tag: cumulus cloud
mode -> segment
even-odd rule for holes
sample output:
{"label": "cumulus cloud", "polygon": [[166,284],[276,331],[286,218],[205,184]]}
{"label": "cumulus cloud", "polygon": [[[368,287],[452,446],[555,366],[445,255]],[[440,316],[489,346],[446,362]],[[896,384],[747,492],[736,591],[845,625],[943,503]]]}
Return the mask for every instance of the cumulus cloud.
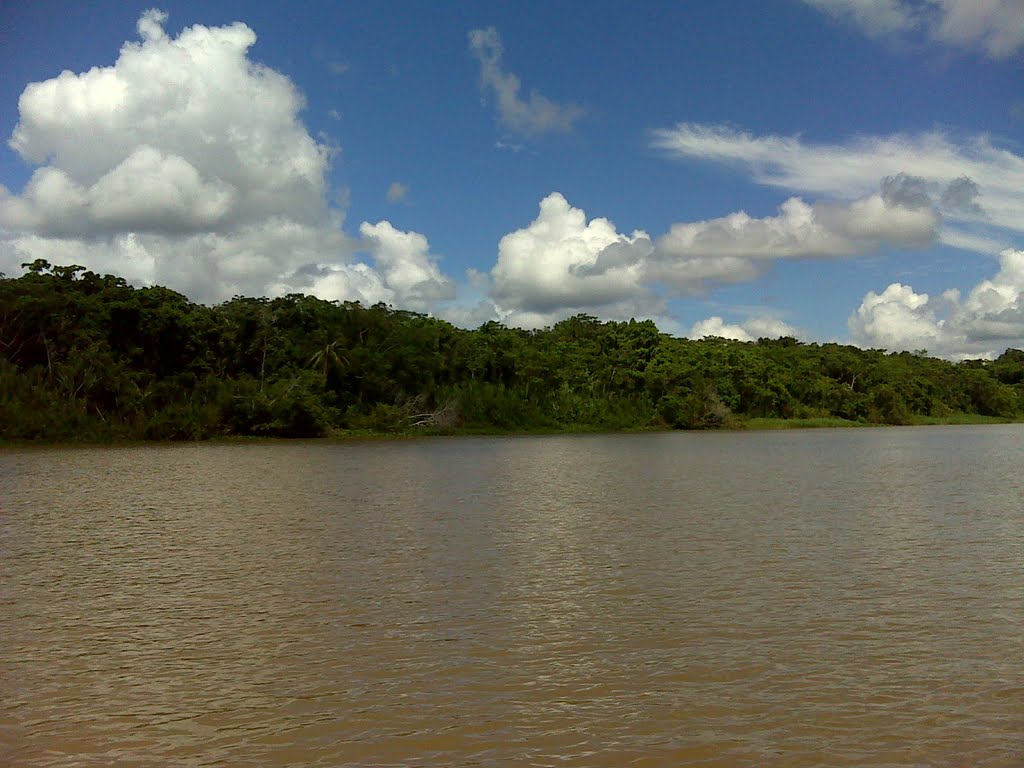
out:
{"label": "cumulus cloud", "polygon": [[795,197],[783,203],[777,216],[754,218],[743,212],[712,220],[673,224],[667,233],[654,241],[645,231],[623,234],[606,218],[588,219],[584,211],[570,205],[563,195],[554,192],[542,200],[538,217],[528,226],[506,235],[500,242],[490,293],[502,317],[517,324],[539,327],[576,312],[596,313],[606,317],[665,316],[665,299],[704,293],[714,284],[747,282],[756,278],[775,261],[782,259],[825,258],[859,255],[887,245],[906,248],[932,244],[940,217],[932,204],[912,197],[913,180],[908,177],[883,181],[883,192],[847,203],[828,202],[809,204]]}
{"label": "cumulus cloud", "polygon": [[361,242],[357,248],[371,257],[373,265],[362,262],[311,264],[290,277],[270,286],[270,294],[277,295],[294,292],[309,293],[328,300],[355,301],[370,305],[381,302],[417,312],[430,312],[440,303],[455,298],[455,284],[440,271],[437,258],[430,251],[427,237],[415,232],[398,230],[387,220],[372,224],[364,221],[360,226]]}
{"label": "cumulus cloud", "polygon": [[152,233],[179,234],[216,229],[236,205],[237,188],[219,178],[204,179],[196,168],[180,156],[167,154],[147,145],[138,148],[90,186],[84,186],[60,168],[44,167],[34,173],[20,198],[0,193],[0,209],[6,226],[58,237],[96,237],[127,230]]}
{"label": "cumulus cloud", "polygon": [[696,339],[711,337],[717,337],[746,342],[755,341],[761,338],[779,338],[785,336],[797,336],[797,329],[776,318],[767,315],[753,317],[739,324],[732,324],[725,322],[721,316],[711,316],[694,324],[690,330],[688,337]]}
{"label": "cumulus cloud", "polygon": [[502,61],[504,50],[499,34],[493,26],[482,29],[475,29],[468,32],[469,49],[480,65],[480,91],[494,100],[501,125],[512,132],[526,136],[535,136],[546,133],[568,132],[584,113],[583,108],[572,103],[559,104],[532,89],[526,99],[521,96],[521,81],[515,74],[504,71]]}
{"label": "cumulus cloud", "polygon": [[361,223],[360,231],[386,284],[395,292],[400,304],[423,311],[435,302],[453,299],[455,295],[454,284],[440,272],[436,258],[430,254],[427,238],[420,233],[396,230],[387,220],[375,224]]}
{"label": "cumulus cloud", "polygon": [[867,35],[878,38],[902,38],[921,36],[932,41],[967,49],[980,49],[995,60],[1012,56],[1024,46],[1024,4],[1019,0],[926,0],[922,3],[908,0],[802,0],[808,5],[836,19],[850,22],[860,27]]}
{"label": "cumulus cloud", "polygon": [[658,241],[658,253],[666,267],[675,259],[728,257],[751,260],[844,256],[867,252],[885,245],[904,247],[919,247],[933,242],[940,217],[929,203],[911,205],[890,197],[884,192],[847,203],[828,202],[809,204],[798,198],[790,198],[781,205],[779,215],[754,219],[742,211],[722,218],[698,222],[673,224],[668,233]]}
{"label": "cumulus cloud", "polygon": [[907,195],[942,201],[944,218],[943,232],[954,231],[958,241],[966,243],[982,234],[1006,247],[1014,245],[1024,232],[1024,157],[996,146],[988,136],[978,136],[957,142],[943,132],[858,138],[842,144],[809,144],[796,137],[770,135],[759,137],[726,126],[683,123],[673,128],[655,131],[654,145],[677,157],[732,164],[747,170],[756,182],[793,191],[848,199],[871,193],[881,175],[894,180],[888,194],[889,200],[907,202]]}
{"label": "cumulus cloud", "polygon": [[248,58],[257,35],[242,22],[221,27],[191,26],[173,38],[165,32],[166,13],[150,9],[138,21],[139,42],[125,42],[115,63],[76,74],[67,70],[47,81],[28,84],[19,99],[19,120],[8,143],[26,162],[39,166],[19,194],[0,187],[0,271],[16,274],[20,263],[42,257],[54,263],[78,262],[96,271],[117,273],[137,284],[163,283],[201,301],[219,301],[238,293],[259,294],[308,289],[336,298],[408,300],[420,306],[432,295],[447,295],[447,285],[415,233],[400,233],[384,221],[362,232],[379,270],[353,260],[360,244],[343,231],[343,210],[330,204],[326,176],[334,149],[313,139],[299,117],[305,100],[288,77]]}
{"label": "cumulus cloud", "polygon": [[716,219],[672,224],[668,232],[656,240],[653,248],[641,248],[633,244],[611,244],[592,263],[574,268],[577,273],[595,277],[610,268],[639,267],[643,282],[660,285],[673,295],[691,295],[705,292],[710,284],[747,282],[756,279],[775,261],[783,259],[832,258],[868,253],[885,246],[908,248],[924,247],[934,242],[940,218],[930,200],[912,195],[913,178],[888,178],[882,181],[882,192],[846,203],[836,202],[805,203],[801,198],[790,198],[781,205],[777,216],[755,218],[741,211]]}
{"label": "cumulus cloud", "polygon": [[[980,138],[969,151],[957,147],[938,133],[914,139],[864,140],[851,146],[807,146],[797,138],[755,137],[720,127],[683,125],[657,135],[658,145],[681,156],[726,161],[748,166],[759,182],[827,195],[827,199],[807,203],[801,196],[784,200],[775,216],[754,217],[743,211],[708,220],[673,223],[666,233],[654,239],[643,230],[624,235],[606,218],[591,219],[556,192],[542,200],[538,217],[528,226],[503,237],[489,292],[499,318],[514,325],[543,326],[580,311],[605,316],[652,316],[668,323],[666,299],[703,294],[715,285],[753,281],[779,260],[855,257],[885,248],[909,249],[926,247],[937,242],[993,253],[1023,220],[1016,202],[1021,192],[1012,186],[1020,159]],[[695,334],[715,332],[737,338],[775,333],[771,328],[754,329],[710,319],[690,331]],[[951,220],[964,224],[983,223],[984,232],[948,226]],[[991,220],[998,218],[1003,238],[992,236]],[[879,335],[869,328],[861,336]]]}
{"label": "cumulus cloud", "polygon": [[1006,249],[1000,255],[1000,269],[993,277],[982,280],[963,297],[953,288],[936,297],[914,291],[912,287],[898,283],[890,284],[880,295],[870,291],[849,319],[849,327],[856,340],[862,345],[897,350],[927,349],[931,353],[955,359],[974,357],[995,357],[1008,347],[1024,348],[1024,250]]}
{"label": "cumulus cloud", "polygon": [[[27,86],[19,100],[19,121],[8,144],[25,160],[35,164],[50,163],[37,173],[58,172],[89,194],[89,214],[103,217],[111,200],[102,193],[130,187],[151,170],[174,170],[174,178],[163,183],[169,188],[152,203],[157,212],[168,209],[197,216],[199,226],[204,228],[211,215],[201,211],[207,197],[199,185],[210,182],[238,194],[232,205],[223,205],[218,218],[253,219],[285,210],[304,221],[321,211],[328,151],[311,137],[297,116],[304,99],[286,76],[248,60],[247,52],[257,39],[253,31],[241,23],[215,29],[198,25],[184,30],[176,40],[168,38],[161,27],[167,14],[148,10],[138,23],[143,43],[125,43],[116,64],[76,75],[66,70],[56,78]],[[138,230],[145,230],[153,212],[139,212]]]}
{"label": "cumulus cloud", "polygon": [[926,294],[918,294],[911,287],[898,283],[892,283],[880,295],[870,291],[849,321],[850,328],[857,340],[865,346],[885,348],[895,350],[920,349],[933,349],[941,336],[943,321],[938,320]]}
{"label": "cumulus cloud", "polygon": [[500,241],[497,261],[492,271],[491,295],[503,318],[509,322],[527,327],[540,327],[577,312],[599,311],[606,317],[644,315],[659,303],[644,281],[643,259],[631,255],[594,270],[603,252],[616,249],[651,253],[653,246],[646,232],[636,231],[629,236],[619,233],[612,222],[601,217],[588,221],[584,211],[573,206],[557,191],[541,200],[539,215],[529,226],[505,235]]}

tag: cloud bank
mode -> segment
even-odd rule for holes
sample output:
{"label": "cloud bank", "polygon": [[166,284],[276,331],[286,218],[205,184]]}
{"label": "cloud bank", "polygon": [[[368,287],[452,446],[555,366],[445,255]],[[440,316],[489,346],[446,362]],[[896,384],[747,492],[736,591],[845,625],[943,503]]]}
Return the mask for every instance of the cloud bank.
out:
{"label": "cloud bank", "polygon": [[612,318],[647,317],[667,323],[667,299],[702,294],[715,284],[746,282],[757,278],[777,260],[834,258],[861,255],[885,246],[912,248],[933,243],[940,218],[930,199],[916,197],[917,178],[899,176],[883,179],[880,192],[847,203],[829,202],[809,204],[796,197],[783,202],[778,215],[755,219],[742,211],[717,219],[673,224],[666,234],[654,240],[643,230],[624,235],[607,218],[588,219],[585,211],[574,207],[557,191],[542,199],[536,220],[502,238],[497,262],[491,274],[490,294],[499,316],[511,323],[538,328],[568,315],[584,312]]}
{"label": "cloud bank", "polygon": [[1014,245],[1024,233],[1024,157],[995,145],[990,138],[981,134],[958,142],[942,131],[859,138],[836,144],[810,144],[797,137],[770,135],[758,137],[726,126],[684,123],[654,132],[653,145],[675,157],[729,164],[747,171],[755,182],[798,192],[846,198],[867,194],[878,184],[879,177],[915,179],[917,200],[931,199],[944,216],[940,239],[947,244],[972,249],[979,244],[984,253]]}
{"label": "cloud bank", "polygon": [[1000,269],[995,275],[979,282],[963,297],[953,288],[935,297],[916,292],[911,286],[893,282],[882,293],[869,292],[851,316],[848,324],[855,341],[863,346],[900,350],[926,349],[929,353],[955,359],[996,357],[1008,347],[1020,347],[1024,338],[1024,250],[1006,249],[999,256]]}
{"label": "cloud bank", "polygon": [[[818,203],[809,210],[824,215],[801,219],[805,209],[788,201],[773,220],[747,221],[740,217],[716,226],[718,240],[728,240],[723,233],[756,232],[770,253],[795,254],[799,247],[823,250],[832,243],[834,254],[885,245],[903,248],[927,244],[930,237],[950,246],[991,256],[999,254],[1000,271],[972,287],[964,298],[954,288],[934,297],[901,283],[892,283],[880,292],[868,292],[848,322],[856,343],[895,350],[923,349],[950,358],[995,356],[1008,346],[1024,346],[1024,325],[1019,298],[1023,288],[1020,242],[1024,242],[1024,157],[995,145],[988,136],[973,136],[958,142],[943,132],[858,138],[841,144],[809,144],[797,137],[756,136],[724,126],[683,123],[655,133],[654,145],[676,157],[729,164],[747,171],[755,182],[792,191],[842,197],[865,194],[885,174],[879,192],[835,209],[832,203]],[[807,220],[822,221],[823,226],[805,226]]]}

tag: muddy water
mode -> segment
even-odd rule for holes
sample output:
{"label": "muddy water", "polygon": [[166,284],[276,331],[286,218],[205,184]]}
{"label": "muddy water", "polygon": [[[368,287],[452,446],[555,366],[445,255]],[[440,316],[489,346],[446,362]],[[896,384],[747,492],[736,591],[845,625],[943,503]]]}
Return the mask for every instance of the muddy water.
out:
{"label": "muddy water", "polygon": [[702,766],[1021,766],[1024,755],[1024,428],[1009,426],[756,433],[446,439],[358,444],[297,443],[20,450],[0,452],[0,765]]}

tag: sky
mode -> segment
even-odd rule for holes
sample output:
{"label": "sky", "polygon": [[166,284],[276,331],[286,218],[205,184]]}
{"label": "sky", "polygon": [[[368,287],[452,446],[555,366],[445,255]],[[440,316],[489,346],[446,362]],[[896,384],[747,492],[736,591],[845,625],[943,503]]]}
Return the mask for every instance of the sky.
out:
{"label": "sky", "polygon": [[689,2],[511,2],[275,3],[241,2],[87,2],[0,3],[0,134],[0,272],[16,277],[35,258],[123,276],[135,285],[166,285],[199,302],[299,293],[425,312],[471,329],[493,319],[513,327],[542,328],[581,312],[604,320],[651,319],[672,335],[753,339],[783,335],[893,350],[919,350],[953,359],[996,356],[1009,347],[1024,348],[1024,0],[693,0]]}

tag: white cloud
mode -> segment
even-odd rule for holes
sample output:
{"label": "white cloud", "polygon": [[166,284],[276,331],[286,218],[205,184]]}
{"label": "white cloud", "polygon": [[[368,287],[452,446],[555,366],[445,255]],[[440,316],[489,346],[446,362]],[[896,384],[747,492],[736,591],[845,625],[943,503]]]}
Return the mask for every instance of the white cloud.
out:
{"label": "white cloud", "polygon": [[387,220],[375,224],[361,223],[360,232],[369,247],[378,270],[389,287],[395,291],[398,303],[402,306],[425,312],[434,302],[450,300],[455,297],[454,283],[441,273],[436,258],[430,254],[427,238],[420,233],[396,230]]}
{"label": "white cloud", "polygon": [[439,317],[459,327],[473,329],[478,328],[485,323],[492,321],[500,321],[501,318],[493,302],[482,298],[474,304],[455,305],[442,308],[438,313]]}
{"label": "white cloud", "polygon": [[750,318],[742,323],[742,327],[755,338],[777,338],[785,336],[797,336],[799,332],[796,328],[772,316],[763,315]]}
{"label": "white cloud", "polygon": [[862,345],[897,350],[927,349],[931,353],[955,359],[971,357],[995,357],[1008,347],[1024,348],[1024,250],[1006,249],[1000,255],[1000,269],[993,277],[980,281],[963,299],[957,290],[949,290],[935,298],[914,291],[912,287],[896,283],[889,285],[880,295],[870,291],[848,321],[855,339]]}
{"label": "white cloud", "polygon": [[1024,46],[1024,4],[1019,0],[927,0],[915,3],[908,0],[803,0],[809,5],[835,18],[854,23],[870,36],[880,38],[903,37],[913,34],[918,34],[933,41],[967,49],[980,49],[994,59],[1003,59],[1013,55]]}
{"label": "white cloud", "polygon": [[921,134],[858,138],[843,144],[808,144],[799,138],[771,135],[759,137],[724,126],[683,123],[655,133],[654,145],[678,157],[726,163],[747,169],[756,182],[797,192],[849,199],[871,194],[881,177],[918,179],[918,191],[943,202],[944,230],[964,230],[963,242],[981,226],[986,236],[1001,243],[1003,247],[1012,246],[1024,236],[1024,157],[994,145],[988,136],[978,136],[956,143],[945,133],[934,131]]}
{"label": "white cloud", "polygon": [[471,267],[466,270],[466,281],[476,290],[482,292],[488,292],[491,286],[491,282],[489,274],[480,271]]}
{"label": "white cloud", "polygon": [[777,338],[785,336],[797,336],[798,330],[776,318],[769,316],[759,316],[753,317],[739,324],[732,324],[726,323],[721,316],[711,316],[694,324],[687,335],[691,338],[698,339],[708,337],[717,337],[747,342],[757,340],[761,338]]}
{"label": "white cloud", "polygon": [[722,218],[698,222],[673,224],[668,233],[658,241],[658,253],[674,258],[729,257],[745,259],[770,259],[845,256],[874,250],[884,244],[905,247],[918,247],[933,242],[939,219],[937,212],[930,206],[909,207],[877,194],[847,203],[822,203],[808,204],[799,198],[791,198],[783,203],[777,217],[753,218],[741,211]]}
{"label": "white cloud", "polygon": [[489,293],[505,321],[529,327],[544,326],[580,311],[608,317],[667,317],[665,298],[700,294],[716,283],[736,283],[754,280],[773,262],[782,259],[822,258],[860,255],[884,246],[917,247],[934,242],[939,216],[931,202],[914,198],[915,179],[901,177],[884,180],[884,191],[849,203],[807,203],[795,197],[782,204],[778,217],[753,218],[743,212],[712,220],[673,224],[666,234],[654,241],[642,230],[625,236],[606,218],[587,219],[585,212],[571,206],[559,192],[542,199],[538,217],[528,226],[502,237]]}
{"label": "white cloud", "polygon": [[[796,137],[771,136],[757,137],[724,126],[684,124],[656,133],[655,144],[677,156],[733,164],[748,170],[756,182],[793,191],[855,200],[850,203],[805,203],[795,198],[785,203],[778,216],[754,220],[739,214],[717,220],[676,226],[658,244],[660,251],[675,246],[680,255],[717,252],[744,260],[747,268],[757,273],[762,255],[791,258],[864,252],[886,244],[904,248],[937,242],[988,255],[1002,250],[1000,273],[972,288],[963,300],[955,289],[933,297],[896,282],[880,293],[868,292],[848,323],[857,344],[897,350],[922,348],[950,358],[997,355],[1008,346],[1024,346],[1024,314],[1021,310],[1024,275],[1020,246],[1024,239],[1024,158],[994,144],[986,135],[957,142],[942,132],[859,138],[843,144],[809,144]],[[880,173],[884,176],[880,193],[874,192]]]}
{"label": "white cloud", "polygon": [[966,230],[946,227],[940,232],[939,239],[943,244],[966,251],[984,254],[991,254],[998,253],[1006,244],[1006,240],[985,235]]}
{"label": "white cloud", "polygon": [[497,262],[492,271],[491,295],[504,321],[526,327],[541,327],[578,312],[597,312],[607,318],[651,316],[665,311],[663,304],[644,283],[643,257],[625,256],[619,264],[609,264],[592,273],[602,255],[617,250],[650,254],[654,247],[645,231],[636,231],[628,236],[619,233],[612,222],[603,218],[587,219],[585,212],[572,206],[557,191],[541,200],[539,215],[529,226],[505,235],[500,242]]}
{"label": "white cloud", "polygon": [[916,180],[905,177],[883,179],[883,192],[846,203],[829,202],[809,204],[798,198],[790,198],[782,204],[777,216],[754,218],[741,211],[717,219],[673,224],[665,235],[657,239],[653,250],[612,246],[600,254],[593,264],[576,270],[592,276],[614,266],[642,265],[643,281],[662,286],[675,295],[690,295],[706,291],[709,283],[735,283],[755,280],[774,261],[784,259],[828,258],[859,255],[887,246],[906,248],[922,247],[934,242],[940,218],[930,200],[917,198],[907,190],[916,184]]}
{"label": "white cloud", "polygon": [[66,70],[54,79],[28,85],[19,99],[20,118],[9,143],[26,161],[58,168],[86,189],[123,165],[134,153],[149,148],[167,157],[178,158],[203,171],[204,180],[217,180],[238,190],[238,212],[251,218],[285,209],[296,213],[311,204],[315,212],[321,208],[326,167],[326,149],[314,141],[297,117],[304,99],[286,76],[249,60],[247,54],[257,36],[241,22],[223,28],[190,27],[171,40],[159,25],[166,15],[150,11],[138,22],[143,43],[125,43],[116,64],[76,75]]}
{"label": "white cloud", "polygon": [[40,165],[19,195],[0,187],[0,271],[17,274],[20,263],[42,258],[57,264],[76,262],[94,270],[119,274],[137,284],[163,283],[201,301],[218,301],[234,295],[310,290],[329,298],[406,301],[423,308],[433,295],[447,296],[450,290],[427,251],[425,237],[396,231],[389,224],[365,225],[364,234],[379,270],[352,261],[358,244],[343,232],[343,211],[328,204],[327,172],[334,149],[313,139],[299,117],[304,98],[287,77],[247,57],[257,37],[244,23],[219,27],[191,26],[172,39],[163,29],[167,14],[153,10],[143,13],[137,25],[141,41],[124,43],[116,63],[77,74],[67,71],[52,79],[27,85],[19,101],[19,121],[8,143],[26,162]]}
{"label": "white cloud", "polygon": [[269,288],[270,295],[279,296],[294,293],[304,293],[314,295],[329,301],[355,301],[369,307],[378,303],[393,305],[396,300],[396,292],[387,286],[380,273],[370,266],[361,262],[347,264],[333,265],[320,265],[320,272],[305,283],[297,285],[293,282],[272,284]]}
{"label": "white cloud", "polygon": [[390,202],[395,203],[404,201],[408,195],[409,189],[408,185],[395,181],[390,184],[386,193],[387,200]]}
{"label": "white cloud", "polygon": [[497,31],[494,27],[475,29],[468,32],[469,48],[480,64],[480,90],[494,99],[501,124],[510,131],[526,136],[533,136],[553,132],[568,132],[585,111],[579,106],[574,104],[557,104],[533,89],[525,100],[520,94],[521,82],[517,75],[503,71],[502,60],[504,49]]}
{"label": "white cloud", "polygon": [[909,286],[893,282],[880,295],[870,291],[849,321],[851,331],[859,342],[866,346],[897,350],[918,349],[933,349],[941,336],[943,321],[938,320],[929,304],[929,295],[917,293]]}
{"label": "white cloud", "polygon": [[146,41],[153,40],[161,40],[166,39],[166,34],[163,26],[169,17],[166,12],[155,8],[151,8],[142,13],[137,24],[137,30],[140,36]]}
{"label": "white cloud", "polygon": [[435,255],[431,255],[427,238],[419,233],[398,230],[387,220],[372,224],[364,221],[359,227],[363,240],[360,248],[371,256],[373,263],[324,263],[309,266],[290,277],[270,285],[270,294],[279,295],[296,292],[309,293],[328,300],[359,301],[369,306],[379,302],[418,312],[433,312],[437,304],[455,298],[455,284],[440,272]]}

